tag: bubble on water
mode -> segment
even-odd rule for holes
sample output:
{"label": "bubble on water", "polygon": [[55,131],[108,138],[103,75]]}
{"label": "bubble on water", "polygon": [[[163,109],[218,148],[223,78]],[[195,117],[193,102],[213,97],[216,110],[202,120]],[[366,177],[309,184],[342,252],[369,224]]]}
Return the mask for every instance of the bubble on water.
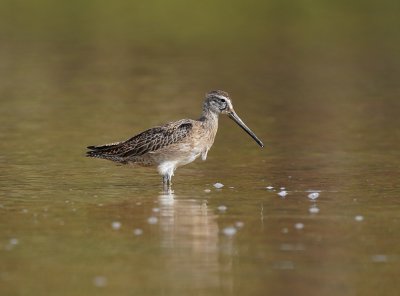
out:
{"label": "bubble on water", "polygon": [[150,216],[147,220],[148,223],[150,224],[154,224],[158,223],[158,218],[153,216],[151,218]]}
{"label": "bubble on water", "polygon": [[20,212],[24,213],[28,213],[28,210],[26,209],[22,209],[22,211]]}
{"label": "bubble on water", "polygon": [[111,225],[114,230],[118,230],[120,229],[122,225],[121,222],[117,221],[113,221]]}
{"label": "bubble on water", "polygon": [[107,284],[107,278],[104,276],[95,276],[93,279],[93,285],[97,287],[105,287]]}
{"label": "bubble on water", "polygon": [[219,205],[217,209],[222,212],[225,212],[227,209],[228,208],[224,205],[220,205],[220,207]]}
{"label": "bubble on water", "polygon": [[283,190],[281,192],[277,193],[278,195],[282,197],[287,197],[285,196],[289,193],[287,191]]}
{"label": "bubble on water", "polygon": [[236,228],[231,226],[232,227],[227,227],[223,229],[223,233],[227,236],[231,236],[235,235],[237,231]]}
{"label": "bubble on water", "polygon": [[9,244],[14,246],[18,244],[19,244],[19,240],[16,238],[12,238],[9,240]]}
{"label": "bubble on water", "polygon": [[280,190],[285,190],[285,187],[280,187]]}
{"label": "bubble on water", "polygon": [[317,207],[314,206],[309,208],[309,212],[313,214],[319,213],[320,209]]}
{"label": "bubble on water", "polygon": [[266,189],[271,190],[275,187],[272,186],[267,186]]}
{"label": "bubble on water", "polygon": [[97,206],[102,207],[103,205],[104,204],[101,203],[97,204]]}
{"label": "bubble on water", "polygon": [[362,215],[358,215],[354,217],[354,220],[358,222],[360,222],[364,220],[364,217]]}
{"label": "bubble on water", "polygon": [[381,254],[378,254],[371,256],[371,260],[374,262],[380,263],[385,262],[389,261],[388,260],[387,255]]}
{"label": "bubble on water", "polygon": [[213,184],[214,187],[218,189],[220,189],[225,186],[221,183],[216,182],[218,183]]}
{"label": "bubble on water", "polygon": [[244,222],[240,221],[236,221],[238,222],[235,222],[235,226],[238,228],[242,228],[244,226]]}
{"label": "bubble on water", "polygon": [[143,234],[143,230],[139,228],[137,228],[133,230],[133,234],[137,236],[139,236]]}
{"label": "bubble on water", "polygon": [[286,234],[290,231],[289,230],[288,228],[284,228],[280,231],[284,234]]}
{"label": "bubble on water", "polygon": [[314,200],[318,198],[319,197],[319,193],[318,192],[314,192],[309,194],[308,193],[308,198],[312,200]]}
{"label": "bubble on water", "polygon": [[304,228],[304,224],[302,223],[297,223],[293,226],[297,229],[300,230]]}
{"label": "bubble on water", "polygon": [[205,189],[204,192],[206,193],[210,193],[212,191],[209,189]]}
{"label": "bubble on water", "polygon": [[160,211],[160,209],[158,208],[153,208],[152,211],[156,213]]}

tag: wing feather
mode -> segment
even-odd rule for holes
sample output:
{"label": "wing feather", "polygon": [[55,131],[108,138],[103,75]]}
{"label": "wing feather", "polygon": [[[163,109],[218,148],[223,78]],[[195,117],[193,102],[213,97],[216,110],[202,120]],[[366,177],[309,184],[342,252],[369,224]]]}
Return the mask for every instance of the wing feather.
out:
{"label": "wing feather", "polygon": [[123,158],[141,156],[147,153],[156,151],[170,145],[181,141],[188,136],[193,127],[191,120],[186,119],[175,122],[169,123],[163,126],[151,128],[123,142],[87,147],[93,151],[87,151],[87,156],[94,157],[109,158],[111,159],[116,157]]}

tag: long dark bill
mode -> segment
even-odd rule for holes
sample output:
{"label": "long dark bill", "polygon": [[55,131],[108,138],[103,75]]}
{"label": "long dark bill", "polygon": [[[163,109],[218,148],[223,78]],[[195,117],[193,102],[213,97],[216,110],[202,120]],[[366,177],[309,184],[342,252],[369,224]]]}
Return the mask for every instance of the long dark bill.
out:
{"label": "long dark bill", "polygon": [[264,145],[260,139],[252,132],[234,111],[232,111],[228,113],[228,116],[233,120],[248,134],[256,141],[259,146],[264,147]]}

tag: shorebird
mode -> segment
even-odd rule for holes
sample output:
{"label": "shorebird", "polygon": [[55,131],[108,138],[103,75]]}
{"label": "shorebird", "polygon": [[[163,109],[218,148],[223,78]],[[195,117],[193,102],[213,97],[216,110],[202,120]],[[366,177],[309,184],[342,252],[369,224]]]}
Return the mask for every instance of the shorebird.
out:
{"label": "shorebird", "polygon": [[140,166],[156,166],[163,179],[163,184],[165,188],[171,186],[171,180],[176,168],[192,162],[200,156],[204,162],[207,157],[207,153],[213,144],[218,128],[218,119],[220,114],[225,114],[234,121],[247,133],[256,141],[259,146],[264,147],[261,141],[245,124],[235,112],[230,98],[227,92],[219,90],[208,92],[206,95],[201,116],[198,120],[184,119],[169,123],[146,130],[125,141],[95,146],[87,146],[89,150],[85,156],[106,159],[119,163],[126,164],[132,164]]}

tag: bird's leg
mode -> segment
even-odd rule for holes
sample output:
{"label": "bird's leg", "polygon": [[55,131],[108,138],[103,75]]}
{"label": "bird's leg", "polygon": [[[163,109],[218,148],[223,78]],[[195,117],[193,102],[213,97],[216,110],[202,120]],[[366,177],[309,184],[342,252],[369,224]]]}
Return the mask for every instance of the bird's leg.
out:
{"label": "bird's leg", "polygon": [[171,175],[167,174],[163,176],[163,184],[170,186],[172,183],[171,181],[172,177]]}
{"label": "bird's leg", "polygon": [[171,183],[172,176],[169,174],[165,174],[163,177],[163,187],[164,191],[167,191],[171,189],[172,181]]}

